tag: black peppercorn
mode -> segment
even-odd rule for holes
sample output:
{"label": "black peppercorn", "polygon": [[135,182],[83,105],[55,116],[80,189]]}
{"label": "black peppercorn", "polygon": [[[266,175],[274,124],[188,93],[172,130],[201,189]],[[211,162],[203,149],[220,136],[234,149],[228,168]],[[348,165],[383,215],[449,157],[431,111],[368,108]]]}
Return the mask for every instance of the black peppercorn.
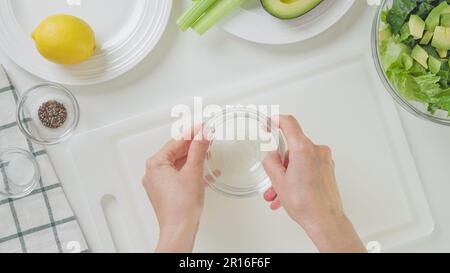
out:
{"label": "black peppercorn", "polygon": [[67,111],[63,104],[54,100],[50,100],[42,104],[38,111],[38,116],[41,122],[44,126],[48,128],[55,129],[61,127],[65,122],[67,118]]}

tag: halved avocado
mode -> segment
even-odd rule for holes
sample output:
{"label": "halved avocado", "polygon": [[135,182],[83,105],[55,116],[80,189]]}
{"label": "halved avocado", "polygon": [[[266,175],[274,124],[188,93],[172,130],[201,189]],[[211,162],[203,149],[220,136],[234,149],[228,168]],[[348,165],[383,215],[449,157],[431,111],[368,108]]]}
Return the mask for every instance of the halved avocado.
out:
{"label": "halved avocado", "polygon": [[313,9],[319,5],[323,0],[260,0],[265,10],[270,14],[280,19],[293,19],[301,16],[305,14]]}

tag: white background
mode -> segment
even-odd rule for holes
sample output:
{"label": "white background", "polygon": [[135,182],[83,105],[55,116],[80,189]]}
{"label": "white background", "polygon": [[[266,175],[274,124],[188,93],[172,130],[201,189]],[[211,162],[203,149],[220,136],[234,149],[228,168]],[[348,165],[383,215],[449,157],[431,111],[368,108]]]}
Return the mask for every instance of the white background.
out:
{"label": "white background", "polygon": [[[101,127],[138,114],[186,101],[196,95],[203,95],[193,87],[201,85],[203,91],[218,85],[224,86],[255,74],[278,69],[290,64],[302,62],[335,46],[362,47],[369,49],[371,24],[375,11],[375,7],[368,7],[364,1],[359,1],[341,21],[320,36],[302,43],[284,46],[267,46],[255,44],[238,39],[217,28],[203,37],[198,37],[192,33],[180,33],[174,25],[176,18],[184,8],[180,1],[174,1],[174,7],[169,25],[161,41],[156,48],[143,62],[130,72],[120,78],[104,84],[92,86],[71,88],[79,100],[82,114],[79,132]],[[450,128],[433,124],[414,117],[398,106],[401,119],[434,217],[436,228],[432,235],[425,239],[398,247],[400,251],[450,251]],[[82,215],[87,206],[76,197],[78,188],[70,182],[74,174],[63,166],[69,162],[54,162],[65,189],[77,215]],[[20,92],[41,81],[21,70],[0,51],[0,61],[6,68]],[[95,234],[88,221],[81,219],[81,224],[88,239]],[[50,148],[50,155],[55,158],[66,149],[65,144]],[[156,90],[151,87],[163,83],[167,87],[163,90]],[[349,97],[349,105],[353,104]]]}

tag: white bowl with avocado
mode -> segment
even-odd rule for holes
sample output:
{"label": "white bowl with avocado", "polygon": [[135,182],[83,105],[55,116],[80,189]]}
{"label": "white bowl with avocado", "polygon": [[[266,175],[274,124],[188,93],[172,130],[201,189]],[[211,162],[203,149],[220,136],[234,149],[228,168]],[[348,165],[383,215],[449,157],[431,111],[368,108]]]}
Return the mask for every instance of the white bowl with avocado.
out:
{"label": "white bowl with avocado", "polygon": [[246,40],[258,43],[267,44],[288,44],[302,41],[313,37],[323,32],[333,25],[348,12],[355,0],[294,0],[290,1],[274,0],[248,0],[224,23],[223,27],[227,32]]}
{"label": "white bowl with avocado", "polygon": [[298,18],[303,15],[309,12],[318,6],[324,0],[296,0],[292,1],[274,0],[261,0],[261,3],[264,9],[270,14],[276,18],[286,20]]}

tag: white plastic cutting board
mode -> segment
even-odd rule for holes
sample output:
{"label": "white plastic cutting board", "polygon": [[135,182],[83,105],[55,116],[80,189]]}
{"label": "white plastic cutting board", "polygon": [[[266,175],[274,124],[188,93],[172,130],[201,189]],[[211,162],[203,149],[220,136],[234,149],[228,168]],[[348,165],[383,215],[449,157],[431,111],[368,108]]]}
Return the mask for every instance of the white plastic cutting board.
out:
{"label": "white plastic cutting board", "polygon": [[[291,67],[266,75],[259,75],[228,90],[211,90],[211,94],[224,94],[220,97],[207,98],[207,102],[219,104],[279,104],[281,112],[295,115],[300,120],[305,131],[316,143],[330,145],[333,149],[336,166],[337,178],[347,213],[366,242],[374,240],[380,242],[382,250],[426,236],[434,227],[430,211],[393,102],[379,82],[369,56],[353,52],[347,56],[323,55],[298,67]],[[170,138],[170,106],[164,112],[153,112],[77,136],[70,144],[81,184],[84,190],[104,251],[151,251],[157,242],[158,226],[151,207],[140,183],[146,159]],[[300,228],[290,220],[284,211],[273,213],[261,197],[242,200],[230,199],[208,190],[204,213],[196,246],[196,251],[297,251],[315,251],[314,247]]]}

